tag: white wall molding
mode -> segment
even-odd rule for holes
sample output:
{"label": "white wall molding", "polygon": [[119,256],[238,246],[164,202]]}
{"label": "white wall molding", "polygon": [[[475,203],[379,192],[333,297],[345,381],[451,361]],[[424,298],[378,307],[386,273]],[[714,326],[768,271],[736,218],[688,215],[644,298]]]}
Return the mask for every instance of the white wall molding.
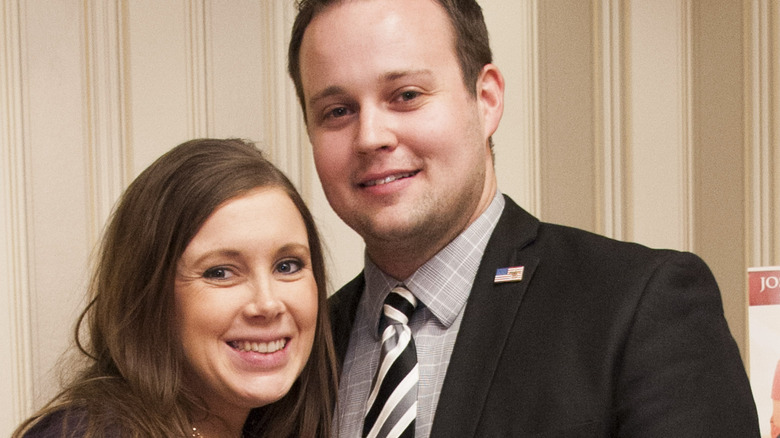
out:
{"label": "white wall molding", "polygon": [[748,101],[747,113],[748,153],[747,190],[749,226],[748,263],[752,266],[764,266],[780,263],[778,259],[780,232],[777,225],[780,217],[776,191],[780,189],[777,184],[777,170],[780,157],[777,128],[773,127],[773,122],[778,120],[777,110],[778,101],[773,108],[772,96],[777,96],[777,90],[773,90],[772,74],[779,62],[777,48],[777,29],[780,25],[777,18],[777,7],[772,6],[774,0],[755,0],[748,3],[748,20],[747,63],[749,74],[746,82]]}
{"label": "white wall molding", "polygon": [[210,16],[209,11],[211,3],[204,0],[183,1],[185,8],[186,59],[188,71],[187,79],[188,127],[188,136],[192,138],[208,137],[213,130],[213,115],[210,110],[213,106],[213,100],[210,95],[214,88],[209,86],[211,66],[210,57],[209,37],[207,33],[207,23]]}
{"label": "white wall molding", "polygon": [[25,49],[22,34],[24,6],[14,0],[3,0],[0,4],[0,11],[3,45],[0,49],[0,126],[0,231],[0,265],[5,277],[0,283],[0,308],[5,309],[0,316],[0,327],[5,335],[0,343],[0,412],[0,433],[11,431],[32,410],[33,398],[32,339],[30,329],[30,298],[32,287],[30,263],[27,186],[29,152],[25,135],[25,110],[23,88],[24,67],[23,63]]}
{"label": "white wall molding", "polygon": [[689,0],[667,0],[650,3],[639,0],[629,2],[627,13],[626,90],[626,159],[627,186],[624,204],[627,208],[625,238],[652,246],[691,250],[693,219],[692,163],[693,139],[691,126],[692,114],[692,31],[691,4]]}
{"label": "white wall molding", "polygon": [[540,81],[539,70],[540,57],[538,35],[539,9],[538,0],[530,0],[523,3],[523,13],[524,21],[520,24],[520,28],[525,30],[523,37],[523,50],[520,57],[523,61],[523,70],[525,88],[522,94],[523,109],[522,128],[526,132],[522,147],[525,152],[526,174],[525,180],[521,182],[525,192],[524,204],[533,212],[540,212],[542,208],[541,183],[542,179],[541,170],[541,124],[540,120],[541,106],[539,92]]}
{"label": "white wall molding", "polygon": [[[776,2],[770,4],[770,31],[772,46],[769,56],[769,65],[774,66],[773,75],[770,79],[770,84],[772,100],[771,109],[771,124],[774,128],[772,138],[774,155],[773,160],[773,169],[780,169],[780,68],[776,67],[780,64],[780,5]],[[774,171],[774,187],[773,208],[773,231],[768,237],[774,243],[770,265],[780,265],[780,171]]]}
{"label": "white wall molding", "polygon": [[128,182],[129,169],[125,156],[129,153],[126,127],[124,66],[123,11],[118,2],[92,0],[85,2],[85,86],[88,91],[85,100],[87,119],[85,125],[89,131],[85,137],[89,140],[85,146],[89,172],[90,228],[91,247],[100,236],[103,225],[109,216],[114,204]]}
{"label": "white wall molding", "polygon": [[595,25],[596,34],[594,40],[596,44],[595,83],[594,89],[597,94],[594,100],[597,106],[595,113],[596,155],[598,159],[596,163],[597,197],[598,202],[596,216],[598,231],[609,237],[617,239],[624,239],[625,218],[623,206],[624,200],[624,166],[623,149],[624,145],[623,94],[623,44],[624,30],[622,26],[624,18],[620,0],[600,0],[598,4],[598,13],[593,15],[598,21]]}
{"label": "white wall molding", "polygon": [[694,137],[693,122],[694,116],[693,79],[693,25],[692,0],[679,0],[680,32],[680,68],[679,72],[680,96],[680,119],[681,171],[682,179],[679,193],[681,209],[682,237],[682,250],[694,251],[695,222],[694,217],[695,209],[694,166]]}
{"label": "white wall molding", "polygon": [[525,0],[514,2],[506,2],[502,0],[485,0],[481,2],[490,34],[494,60],[505,77],[504,113],[501,123],[494,137],[496,160],[495,165],[500,189],[532,213],[538,214],[542,211],[541,157],[540,48],[539,44],[540,16],[538,0]]}
{"label": "white wall molding", "polygon": [[304,190],[309,185],[305,175],[313,171],[307,164],[306,158],[310,155],[307,138],[303,135],[303,121],[293,83],[287,73],[287,51],[290,35],[290,28],[295,16],[295,8],[292,2],[280,2],[272,1],[262,3],[264,21],[263,25],[265,45],[262,49],[268,61],[264,65],[267,70],[265,76],[270,99],[263,107],[265,132],[269,133],[270,144],[268,146],[272,152],[274,161],[288,176],[297,187],[304,191],[303,196],[308,199],[311,194]]}

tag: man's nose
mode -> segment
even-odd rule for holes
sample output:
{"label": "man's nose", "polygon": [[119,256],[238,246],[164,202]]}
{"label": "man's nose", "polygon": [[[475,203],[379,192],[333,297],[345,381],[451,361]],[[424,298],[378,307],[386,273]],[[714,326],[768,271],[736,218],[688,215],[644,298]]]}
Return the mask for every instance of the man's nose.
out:
{"label": "man's nose", "polygon": [[362,152],[370,152],[381,149],[395,149],[397,142],[393,127],[391,115],[379,107],[369,105],[361,108],[358,117],[358,130],[356,135],[355,144],[357,149]]}

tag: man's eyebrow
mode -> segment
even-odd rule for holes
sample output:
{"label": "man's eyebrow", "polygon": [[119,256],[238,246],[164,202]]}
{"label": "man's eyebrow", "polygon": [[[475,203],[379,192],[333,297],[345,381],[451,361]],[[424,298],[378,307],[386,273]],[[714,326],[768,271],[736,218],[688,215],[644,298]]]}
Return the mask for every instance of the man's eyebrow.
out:
{"label": "man's eyebrow", "polygon": [[346,94],[346,90],[342,87],[338,86],[330,86],[311,97],[308,102],[308,107],[313,105],[320,100],[326,99],[331,96],[337,95]]}
{"label": "man's eyebrow", "polygon": [[432,74],[431,70],[427,69],[420,69],[416,70],[404,70],[388,72],[381,77],[385,81],[392,81],[400,79],[407,77],[422,76],[431,76]]}
{"label": "man's eyebrow", "polygon": [[[427,69],[420,69],[416,70],[401,70],[388,72],[379,77],[381,82],[390,82],[408,77],[423,76],[432,76],[433,74],[431,70]],[[312,106],[319,101],[335,95],[342,95],[347,94],[346,88],[336,85],[327,87],[311,97],[306,106]]]}

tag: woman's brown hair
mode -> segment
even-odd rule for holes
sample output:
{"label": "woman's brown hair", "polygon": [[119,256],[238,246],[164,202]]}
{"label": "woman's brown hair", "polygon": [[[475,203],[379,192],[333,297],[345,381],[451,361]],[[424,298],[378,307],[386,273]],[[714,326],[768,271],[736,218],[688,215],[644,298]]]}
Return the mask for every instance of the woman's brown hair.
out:
{"label": "woman's brown hair", "polygon": [[[323,250],[312,216],[293,184],[250,143],[240,140],[199,139],[183,143],[162,156],[139,175],[124,192],[105,231],[89,291],[89,304],[79,318],[76,328],[76,343],[88,362],[86,368],[51,402],[14,432],[17,437],[48,415],[59,413],[71,430],[87,436],[104,436],[108,432],[124,436],[182,436],[191,433],[189,413],[205,408],[197,394],[190,393],[182,384],[183,359],[173,319],[173,289],[176,264],[190,241],[213,211],[226,201],[259,187],[280,188],[291,198],[303,218],[308,234],[313,270],[318,290],[317,328],[310,358],[290,392],[279,401],[255,410],[244,428],[249,436],[290,437],[328,437],[337,379],[335,359],[327,308],[327,297]],[[88,339],[83,343],[79,335],[85,327]]]}

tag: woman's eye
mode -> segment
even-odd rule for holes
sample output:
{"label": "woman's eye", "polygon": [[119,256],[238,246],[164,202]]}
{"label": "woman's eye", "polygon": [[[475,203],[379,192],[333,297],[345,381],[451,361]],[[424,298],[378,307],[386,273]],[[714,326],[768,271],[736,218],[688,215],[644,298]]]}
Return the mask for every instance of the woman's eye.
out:
{"label": "woman's eye", "polygon": [[220,267],[214,267],[216,268],[211,268],[206,271],[203,275],[204,278],[210,279],[223,280],[231,278],[233,274],[228,268]]}
{"label": "woman's eye", "polygon": [[277,271],[283,274],[291,274],[299,271],[302,267],[302,262],[295,260],[284,260],[279,263],[276,268]]}

